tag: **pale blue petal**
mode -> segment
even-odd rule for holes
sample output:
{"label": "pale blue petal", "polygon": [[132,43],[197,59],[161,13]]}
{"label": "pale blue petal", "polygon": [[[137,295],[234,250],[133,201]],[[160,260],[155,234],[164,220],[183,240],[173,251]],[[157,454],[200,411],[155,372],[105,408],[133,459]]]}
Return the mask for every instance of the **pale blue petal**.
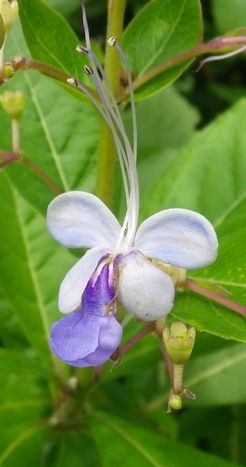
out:
{"label": "pale blue petal", "polygon": [[145,220],[140,226],[136,236],[135,247],[148,257],[155,258],[178,267],[188,269],[193,269],[208,265],[216,259],[218,244],[216,233],[211,223],[203,216],[193,211],[182,209],[169,209],[158,213]]}
{"label": "pale blue petal", "polygon": [[139,252],[132,252],[124,257],[121,263],[119,283],[119,300],[127,310],[142,320],[148,321],[152,321],[166,315],[172,309],[175,290],[173,282],[169,276],[156,267]]}
{"label": "pale blue petal", "polygon": [[90,193],[75,191],[71,191],[58,196],[49,204],[47,214],[47,227],[52,236],[60,243],[70,248],[85,248],[105,246],[108,247],[113,247],[117,241],[120,230],[120,224],[112,213],[100,199]]}
{"label": "pale blue petal", "polygon": [[85,254],[69,271],[66,275],[64,279],[61,284],[59,292],[58,304],[59,308],[62,313],[69,313],[73,311],[79,307],[81,303],[81,297],[88,282],[91,276],[96,268],[98,263],[103,256],[107,254],[107,251],[103,248],[94,248],[85,253]]}

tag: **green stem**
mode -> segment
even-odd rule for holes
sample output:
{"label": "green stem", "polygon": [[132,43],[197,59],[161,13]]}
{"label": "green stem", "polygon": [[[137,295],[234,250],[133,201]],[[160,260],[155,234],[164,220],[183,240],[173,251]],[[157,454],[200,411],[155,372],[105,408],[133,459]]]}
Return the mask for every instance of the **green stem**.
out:
{"label": "green stem", "polygon": [[[98,196],[111,208],[113,200],[115,165],[116,161],[115,150],[115,146],[112,133],[105,121],[102,122],[99,144],[97,177],[96,190]],[[108,15],[107,38],[113,35],[116,37],[118,42],[120,42],[122,33],[125,8],[125,0],[109,0],[108,5]],[[115,47],[106,46],[105,65],[105,72],[113,93],[118,99],[120,88],[120,58]]]}
{"label": "green stem", "polygon": [[172,380],[173,386],[173,390],[175,394],[177,394],[182,393],[183,389],[183,381],[184,365],[178,365],[174,364],[173,367],[173,382]]}
{"label": "green stem", "polygon": [[12,131],[12,151],[17,155],[19,154],[20,150],[20,123],[19,119],[13,118],[11,119]]}

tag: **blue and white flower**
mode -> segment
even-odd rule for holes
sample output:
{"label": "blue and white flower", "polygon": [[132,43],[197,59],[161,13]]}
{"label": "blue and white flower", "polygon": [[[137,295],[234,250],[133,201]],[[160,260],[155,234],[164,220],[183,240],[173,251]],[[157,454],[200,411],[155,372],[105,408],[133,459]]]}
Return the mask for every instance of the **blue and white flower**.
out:
{"label": "blue and white flower", "polygon": [[[126,195],[126,215],[122,226],[102,201],[92,194],[77,191],[61,194],[50,203],[47,214],[47,226],[53,237],[64,246],[71,248],[84,248],[89,249],[66,275],[60,287],[59,296],[59,310],[69,315],[54,323],[51,332],[51,349],[60,358],[71,365],[80,367],[98,365],[107,361],[120,344],[122,329],[116,318],[116,306],[118,301],[131,313],[143,321],[154,321],[168,314],[173,306],[175,287],[172,278],[153,263],[153,259],[182,269],[196,269],[207,265],[215,260],[217,253],[217,239],[214,229],[208,220],[198,213],[184,209],[169,209],[161,211],[145,220],[138,229],[139,193],[136,165],[137,139],[135,109],[130,72],[128,74],[133,120],[133,148],[130,143],[125,130],[117,104],[108,85],[103,69],[91,49],[88,28],[84,12],[83,17],[87,48],[78,47],[78,50],[87,53],[90,61],[90,73],[95,84],[101,105],[73,78],[69,82],[87,94],[108,124],[112,131],[120,162]],[[117,48],[126,65],[126,58],[114,38],[110,38],[109,43]],[[102,84],[102,79],[107,89],[106,93]]]}

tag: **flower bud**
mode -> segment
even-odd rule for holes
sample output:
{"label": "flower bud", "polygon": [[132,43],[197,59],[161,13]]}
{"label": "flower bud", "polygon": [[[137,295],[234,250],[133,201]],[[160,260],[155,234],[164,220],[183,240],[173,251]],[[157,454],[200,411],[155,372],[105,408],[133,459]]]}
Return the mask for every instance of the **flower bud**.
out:
{"label": "flower bud", "polygon": [[6,33],[9,32],[18,16],[19,9],[17,0],[13,0],[11,3],[9,0],[0,0],[0,14],[3,20],[5,31]]}
{"label": "flower bud", "polygon": [[5,78],[11,78],[15,73],[14,67],[10,64],[6,64],[3,69],[3,71]]}
{"label": "flower bud", "polygon": [[20,119],[21,116],[23,112],[25,104],[25,98],[24,94],[20,91],[13,92],[11,91],[7,91],[1,95],[0,96],[0,104],[1,104],[4,111],[8,114],[10,118],[15,119]]}
{"label": "flower bud", "polygon": [[163,332],[163,339],[168,353],[172,361],[176,365],[184,365],[190,357],[194,345],[196,332],[194,327],[187,327],[184,323],[180,322],[174,322],[170,327],[166,326]]}
{"label": "flower bud", "polygon": [[169,410],[181,410],[182,408],[182,400],[180,396],[176,394],[171,394],[169,398],[168,404]]}

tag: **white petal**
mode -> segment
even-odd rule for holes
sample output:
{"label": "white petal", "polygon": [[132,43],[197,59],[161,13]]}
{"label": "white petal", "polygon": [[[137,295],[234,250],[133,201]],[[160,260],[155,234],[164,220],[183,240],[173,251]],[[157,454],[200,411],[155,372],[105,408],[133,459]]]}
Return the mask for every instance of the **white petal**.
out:
{"label": "white petal", "polygon": [[136,237],[135,246],[147,256],[158,259],[162,261],[181,268],[190,269],[198,268],[209,264],[215,260],[217,255],[218,242],[216,234],[212,225],[205,217],[193,211],[182,209],[169,209],[158,213],[145,220],[139,227]]}
{"label": "white petal", "polygon": [[69,313],[73,311],[79,307],[81,302],[81,297],[88,282],[92,274],[96,268],[99,261],[107,252],[104,248],[94,248],[85,253],[85,254],[69,271],[66,275],[64,279],[61,284],[59,292],[58,304],[59,308],[62,313]]}
{"label": "white petal", "polygon": [[48,229],[52,235],[57,241],[66,246],[72,248],[79,248],[81,247],[88,248],[96,246],[114,246],[117,240],[120,230],[120,225],[115,217],[112,213],[100,199],[90,193],[75,191],[71,191],[58,196],[49,204],[47,214],[47,223]]}
{"label": "white petal", "polygon": [[142,320],[148,321],[152,321],[166,315],[172,309],[175,290],[174,285],[170,277],[156,267],[139,252],[134,251],[124,257],[121,264],[122,270],[120,271],[119,288],[119,300],[127,310],[135,315]]}

